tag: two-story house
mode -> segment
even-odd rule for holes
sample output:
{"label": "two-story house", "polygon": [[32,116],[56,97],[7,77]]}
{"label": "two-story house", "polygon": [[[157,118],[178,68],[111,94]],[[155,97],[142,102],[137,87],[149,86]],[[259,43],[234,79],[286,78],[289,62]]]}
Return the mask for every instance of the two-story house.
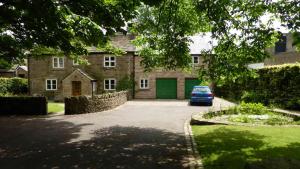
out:
{"label": "two-story house", "polygon": [[[117,35],[112,38],[112,44],[117,47],[121,48],[127,53],[122,56],[117,56],[96,50],[90,49],[89,54],[86,58],[90,64],[88,65],[81,65],[66,57],[61,57],[53,56],[40,59],[29,58],[28,62],[29,72],[30,95],[41,95],[46,96],[50,99],[55,100],[61,100],[65,97],[71,96],[99,94],[105,92],[109,92],[116,91],[119,82],[127,76],[134,77],[135,85],[132,95],[138,99],[183,99],[189,97],[192,86],[199,84],[199,82],[196,77],[196,73],[189,73],[181,71],[171,71],[157,70],[147,73],[146,74],[140,64],[141,58],[135,54],[136,50],[134,46],[130,42],[134,37],[131,35],[126,36],[122,35]],[[198,53],[191,53],[194,66],[201,65],[200,49]]]}

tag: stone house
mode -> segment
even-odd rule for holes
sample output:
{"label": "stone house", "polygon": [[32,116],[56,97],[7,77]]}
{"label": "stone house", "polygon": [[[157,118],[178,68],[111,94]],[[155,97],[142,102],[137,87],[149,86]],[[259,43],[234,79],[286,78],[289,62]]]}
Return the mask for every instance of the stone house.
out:
{"label": "stone house", "polygon": [[300,62],[300,52],[296,50],[296,46],[293,46],[293,38],[291,33],[283,33],[279,41],[274,45],[276,46],[268,49],[266,50],[270,53],[271,57],[265,60],[264,63],[265,66],[274,65],[278,65],[287,63],[291,63]]}
{"label": "stone house", "polygon": [[[117,35],[111,38],[114,46],[121,48],[127,53],[122,56],[116,56],[90,48],[89,50],[89,54],[86,58],[90,64],[88,65],[79,65],[72,60],[66,57],[58,57],[54,56],[41,59],[29,58],[28,62],[29,72],[29,85],[31,95],[42,95],[54,100],[63,100],[64,97],[72,96],[97,94],[115,91],[125,78],[131,77],[134,81],[134,86],[132,90],[132,97],[139,99],[184,99],[189,97],[192,86],[199,84],[196,73],[191,73],[180,71],[172,71],[156,70],[151,72],[145,73],[140,64],[141,58],[135,54],[136,50],[134,46],[130,42],[134,37],[131,35],[125,36],[121,35]],[[191,56],[195,67],[201,64],[201,59],[200,55],[196,53],[192,53]]]}
{"label": "stone house", "polygon": [[27,66],[21,65],[14,65],[16,66],[12,66],[14,67],[10,69],[0,69],[0,77],[10,78],[17,77],[24,78],[28,78],[28,71]]}

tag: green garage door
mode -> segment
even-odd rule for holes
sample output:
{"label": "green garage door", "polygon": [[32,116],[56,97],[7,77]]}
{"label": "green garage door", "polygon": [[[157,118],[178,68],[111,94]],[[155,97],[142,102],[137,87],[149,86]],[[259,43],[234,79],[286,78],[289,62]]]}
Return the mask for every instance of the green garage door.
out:
{"label": "green garage door", "polygon": [[156,98],[159,99],[177,99],[177,79],[173,78],[159,78],[157,79],[156,80]]}
{"label": "green garage door", "polygon": [[188,99],[190,98],[191,90],[192,92],[193,87],[199,85],[200,83],[201,82],[197,79],[185,79],[185,98]]}

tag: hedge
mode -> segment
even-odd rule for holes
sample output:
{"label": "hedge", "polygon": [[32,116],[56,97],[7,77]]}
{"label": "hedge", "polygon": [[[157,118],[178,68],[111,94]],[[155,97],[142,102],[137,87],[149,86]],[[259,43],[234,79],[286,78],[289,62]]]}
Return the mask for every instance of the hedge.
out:
{"label": "hedge", "polygon": [[242,100],[246,102],[260,102],[266,105],[273,105],[278,106],[284,108],[291,109],[300,110],[300,63],[296,64],[288,64],[277,66],[268,67],[261,69],[257,70],[258,77],[254,78],[250,77],[238,81],[234,83],[228,83],[220,87],[217,87],[215,90],[216,95],[222,96],[228,98],[239,101]]}
{"label": "hedge", "polygon": [[47,113],[47,101],[45,97],[0,97],[0,115],[46,115]]}
{"label": "hedge", "polygon": [[0,95],[9,95],[26,94],[28,91],[28,80],[23,78],[19,78],[15,77],[16,78],[0,78]]}

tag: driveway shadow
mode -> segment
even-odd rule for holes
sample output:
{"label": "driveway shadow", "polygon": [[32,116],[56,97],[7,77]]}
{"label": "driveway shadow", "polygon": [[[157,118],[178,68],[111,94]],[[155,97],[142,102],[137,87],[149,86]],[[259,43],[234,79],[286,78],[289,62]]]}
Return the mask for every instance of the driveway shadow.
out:
{"label": "driveway shadow", "polygon": [[70,140],[79,137],[80,129],[86,125],[93,125],[87,124],[76,125],[67,121],[35,119],[34,120],[22,120],[9,124],[1,124],[0,131],[2,135],[0,139],[0,168],[3,169],[9,168],[13,169],[26,168],[64,168],[94,168],[113,169],[117,168],[126,169],[170,169],[189,168],[187,165],[187,157],[185,137],[182,135],[152,128],[143,128],[115,126],[94,131],[92,139],[76,142],[70,142]]}

